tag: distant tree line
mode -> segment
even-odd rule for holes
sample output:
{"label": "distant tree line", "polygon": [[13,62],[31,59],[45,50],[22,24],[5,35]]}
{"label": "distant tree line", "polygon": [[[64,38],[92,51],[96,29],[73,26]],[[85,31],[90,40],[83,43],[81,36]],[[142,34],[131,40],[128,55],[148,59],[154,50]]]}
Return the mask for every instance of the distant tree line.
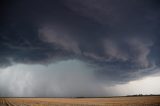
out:
{"label": "distant tree line", "polygon": [[160,96],[160,94],[137,94],[133,95],[127,95],[127,97],[130,96],[128,97],[139,96]]}

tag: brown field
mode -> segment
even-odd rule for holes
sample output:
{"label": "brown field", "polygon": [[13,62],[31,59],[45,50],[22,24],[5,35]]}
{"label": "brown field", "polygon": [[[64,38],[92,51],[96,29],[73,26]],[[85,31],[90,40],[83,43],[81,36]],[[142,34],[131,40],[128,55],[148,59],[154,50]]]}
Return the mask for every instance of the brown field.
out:
{"label": "brown field", "polygon": [[0,98],[0,106],[160,106],[160,96],[143,96],[141,97],[122,97],[104,98]]}

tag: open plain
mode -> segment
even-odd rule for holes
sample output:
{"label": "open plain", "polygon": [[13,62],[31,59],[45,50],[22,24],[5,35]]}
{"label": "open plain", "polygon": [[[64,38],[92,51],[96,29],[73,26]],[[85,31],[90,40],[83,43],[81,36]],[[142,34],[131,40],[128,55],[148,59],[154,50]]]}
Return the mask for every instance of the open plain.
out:
{"label": "open plain", "polygon": [[141,96],[139,97],[121,97],[103,98],[0,98],[0,106],[160,106],[160,96]]}

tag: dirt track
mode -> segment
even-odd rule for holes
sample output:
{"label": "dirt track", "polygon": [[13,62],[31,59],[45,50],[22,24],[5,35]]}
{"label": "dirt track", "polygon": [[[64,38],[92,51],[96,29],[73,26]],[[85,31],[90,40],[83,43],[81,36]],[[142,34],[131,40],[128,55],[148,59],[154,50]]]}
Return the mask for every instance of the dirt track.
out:
{"label": "dirt track", "polygon": [[13,105],[10,101],[9,103],[8,99],[2,98],[0,98],[0,106],[15,106],[17,105]]}
{"label": "dirt track", "polygon": [[160,96],[150,96],[146,97],[129,97],[105,98],[78,98],[80,99],[72,98],[0,98],[0,106],[160,106]]}

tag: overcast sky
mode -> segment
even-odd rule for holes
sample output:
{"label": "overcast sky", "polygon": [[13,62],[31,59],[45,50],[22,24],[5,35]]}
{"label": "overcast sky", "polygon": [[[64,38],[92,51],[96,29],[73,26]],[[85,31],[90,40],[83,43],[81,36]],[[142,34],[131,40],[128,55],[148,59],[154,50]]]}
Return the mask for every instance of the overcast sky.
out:
{"label": "overcast sky", "polygon": [[157,0],[2,0],[0,3],[0,96],[31,97],[82,97],[113,96],[139,94],[160,94],[160,84],[158,83],[160,80],[160,36],[160,2]]}

